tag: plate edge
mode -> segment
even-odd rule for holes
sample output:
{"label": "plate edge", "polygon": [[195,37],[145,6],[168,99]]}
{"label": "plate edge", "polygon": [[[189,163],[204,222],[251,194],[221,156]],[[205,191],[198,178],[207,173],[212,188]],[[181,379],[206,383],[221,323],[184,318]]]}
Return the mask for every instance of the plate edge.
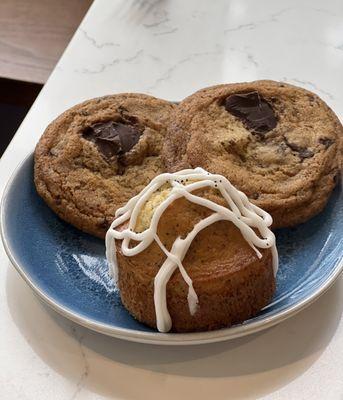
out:
{"label": "plate edge", "polygon": [[252,334],[269,328],[295,315],[310,305],[330,288],[342,272],[343,268],[343,256],[339,259],[332,273],[325,283],[309,296],[285,311],[283,311],[262,321],[257,321],[248,325],[238,325],[237,327],[225,328],[217,331],[199,332],[183,334],[151,332],[138,332],[130,329],[122,328],[115,328],[107,324],[96,322],[80,316],[67,308],[57,303],[40,289],[28,276],[20,266],[12,252],[10,246],[7,241],[4,224],[5,216],[4,218],[6,201],[12,185],[16,177],[21,169],[29,159],[33,158],[33,150],[20,162],[13,172],[5,186],[1,200],[0,207],[0,232],[3,245],[6,253],[11,263],[36,295],[61,315],[87,328],[103,334],[125,340],[144,343],[163,345],[197,345],[224,341]]}

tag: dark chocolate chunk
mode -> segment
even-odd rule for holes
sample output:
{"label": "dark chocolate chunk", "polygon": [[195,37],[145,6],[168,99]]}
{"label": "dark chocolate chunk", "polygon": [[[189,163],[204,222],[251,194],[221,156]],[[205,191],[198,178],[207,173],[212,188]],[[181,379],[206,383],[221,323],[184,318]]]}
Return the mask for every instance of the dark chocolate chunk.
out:
{"label": "dark chocolate chunk", "polygon": [[305,148],[301,149],[298,153],[298,154],[301,159],[310,158],[314,156],[314,152],[308,149]]}
{"label": "dark chocolate chunk", "polygon": [[298,155],[301,159],[302,160],[306,158],[310,158],[314,156],[314,152],[309,149],[298,145],[299,144],[293,143],[288,141],[286,137],[285,138],[285,142],[288,147],[292,150],[298,153]]}
{"label": "dark chocolate chunk", "polygon": [[121,156],[128,152],[138,141],[143,132],[143,131],[136,126],[129,125],[121,122],[113,121],[107,121],[94,124],[85,129],[83,133],[84,138],[95,143],[100,151],[108,158],[109,158],[115,155]]}
{"label": "dark chocolate chunk", "polygon": [[300,152],[300,151],[304,150],[304,148],[300,146],[295,143],[289,142],[286,137],[285,140],[285,142],[288,147],[292,150],[296,152]]}
{"label": "dark chocolate chunk", "polygon": [[258,92],[252,92],[248,93],[240,93],[231,95],[225,98],[224,105],[225,109],[233,115],[241,119],[246,127],[253,132],[262,135],[275,128],[277,124],[277,119],[271,106]]}
{"label": "dark chocolate chunk", "polygon": [[319,139],[319,143],[324,145],[325,147],[325,149],[327,149],[335,142],[333,141],[335,140],[331,139],[324,137]]}

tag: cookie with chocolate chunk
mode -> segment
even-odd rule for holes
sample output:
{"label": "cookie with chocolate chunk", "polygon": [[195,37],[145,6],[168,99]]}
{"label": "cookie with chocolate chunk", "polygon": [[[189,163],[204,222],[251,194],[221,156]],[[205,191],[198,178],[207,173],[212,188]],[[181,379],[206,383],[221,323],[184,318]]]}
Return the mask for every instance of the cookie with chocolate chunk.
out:
{"label": "cookie with chocolate chunk", "polygon": [[104,237],[106,231],[113,219],[115,211],[148,184],[152,178],[164,171],[160,153],[168,125],[174,113],[175,105],[166,101],[142,94],[118,94],[86,101],[66,111],[48,126],[36,147],[35,156],[34,178],[37,191],[46,202],[61,218],[82,230],[99,237]]}
{"label": "cookie with chocolate chunk", "polygon": [[203,89],[182,101],[179,105],[162,153],[169,169],[174,170],[200,166],[213,173],[218,173],[227,177],[236,187],[245,192],[254,203],[268,211],[273,216],[274,228],[292,226],[307,220],[323,209],[335,184],[341,167],[343,127],[334,113],[318,96],[304,89],[286,84],[272,81],[257,81],[255,82],[220,85]]}

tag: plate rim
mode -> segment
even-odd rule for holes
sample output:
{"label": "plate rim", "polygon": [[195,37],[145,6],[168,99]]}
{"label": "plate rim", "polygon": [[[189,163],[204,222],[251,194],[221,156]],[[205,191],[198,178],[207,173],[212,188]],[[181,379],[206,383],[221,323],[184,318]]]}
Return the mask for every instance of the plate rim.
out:
{"label": "plate rim", "polygon": [[303,299],[290,307],[280,311],[274,315],[246,325],[243,324],[235,326],[212,331],[187,333],[166,333],[139,331],[132,329],[117,327],[88,318],[73,311],[69,308],[57,302],[50,296],[45,293],[34,281],[16,259],[15,252],[12,248],[6,236],[5,224],[4,223],[8,197],[10,191],[14,182],[24,166],[29,160],[34,158],[34,151],[30,151],[26,156],[18,165],[14,170],[4,188],[0,206],[0,232],[3,245],[6,253],[10,261],[20,275],[37,296],[58,313],[76,323],[94,331],[114,337],[130,341],[143,343],[163,345],[194,345],[211,343],[224,341],[252,334],[271,327],[293,316],[310,305],[330,288],[339,276],[343,270],[343,255],[339,258],[332,272],[324,282],[314,291]]}

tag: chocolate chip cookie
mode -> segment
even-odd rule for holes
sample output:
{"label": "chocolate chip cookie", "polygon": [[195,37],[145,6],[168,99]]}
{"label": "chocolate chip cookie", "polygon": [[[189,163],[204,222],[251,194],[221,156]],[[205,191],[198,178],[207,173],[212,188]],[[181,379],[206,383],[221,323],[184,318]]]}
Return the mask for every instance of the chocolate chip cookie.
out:
{"label": "chocolate chip cookie", "polygon": [[257,82],[220,85],[203,89],[181,102],[171,125],[162,154],[170,170],[200,166],[211,172],[224,175],[237,187],[246,193],[253,202],[273,215],[273,228],[292,226],[307,220],[323,209],[334,186],[341,167],[343,127],[334,113],[318,96],[304,89],[286,84],[272,81],[256,81]]}
{"label": "chocolate chip cookie", "polygon": [[37,191],[46,202],[61,218],[86,232],[102,238],[114,217],[115,211],[148,184],[152,178],[164,171],[164,167],[160,154],[167,127],[172,117],[176,106],[172,103],[142,94],[118,94],[90,100],[80,104],[66,111],[48,126],[36,147],[35,156],[34,178]]}

